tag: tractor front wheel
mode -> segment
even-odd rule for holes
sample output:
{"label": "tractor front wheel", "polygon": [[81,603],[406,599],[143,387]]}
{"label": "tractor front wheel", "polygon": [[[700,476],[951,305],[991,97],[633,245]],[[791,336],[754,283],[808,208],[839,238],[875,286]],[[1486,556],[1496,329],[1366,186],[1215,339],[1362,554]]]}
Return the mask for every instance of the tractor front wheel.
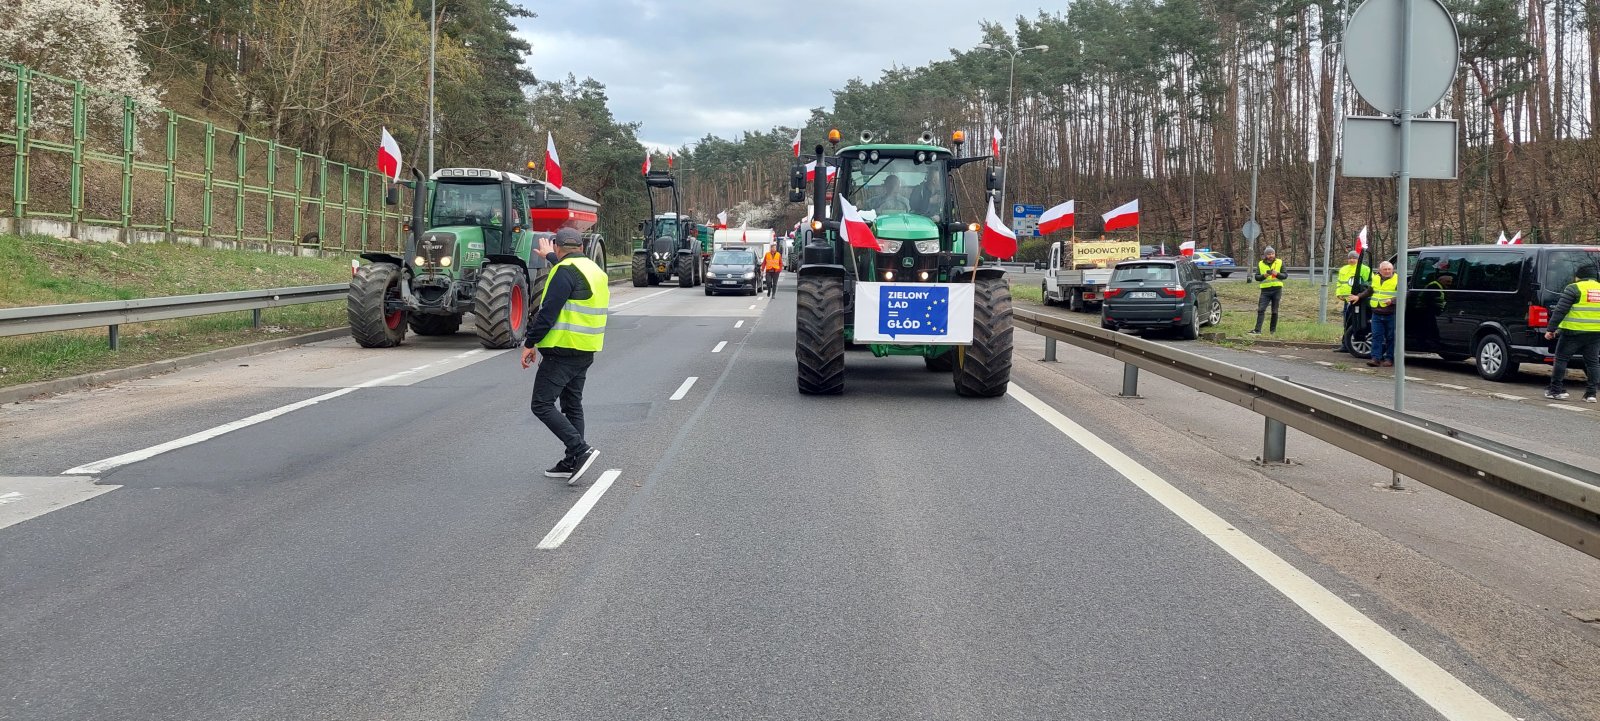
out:
{"label": "tractor front wheel", "polygon": [[529,312],[527,274],[521,267],[511,264],[492,264],[484,267],[480,274],[473,298],[473,310],[476,334],[484,348],[499,349],[510,348],[520,345],[526,336]]}
{"label": "tractor front wheel", "polygon": [[825,276],[803,276],[798,280],[797,299],[797,331],[796,338],[797,384],[800,393],[808,395],[835,395],[843,393],[845,358],[845,307],[844,284],[841,278]]}
{"label": "tractor front wheel", "polygon": [[680,287],[685,288],[693,287],[696,283],[695,265],[693,256],[687,255],[680,255],[677,260],[676,267]]}
{"label": "tractor front wheel", "polygon": [[386,311],[387,301],[400,299],[401,268],[391,263],[371,263],[360,267],[351,280],[347,296],[347,316],[352,336],[363,348],[384,348],[398,346],[405,340],[409,312],[402,310]]}
{"label": "tractor front wheel", "polygon": [[649,283],[649,275],[647,259],[644,254],[635,254],[632,259],[632,264],[631,268],[632,276],[632,282],[634,287],[646,287]]}
{"label": "tractor front wheel", "polygon": [[963,358],[958,358],[954,372],[955,389],[959,395],[970,397],[996,397],[1004,395],[1007,390],[1012,367],[1013,344],[1012,299],[1009,285],[1004,278],[980,278],[975,281],[975,297],[973,340],[966,350]]}

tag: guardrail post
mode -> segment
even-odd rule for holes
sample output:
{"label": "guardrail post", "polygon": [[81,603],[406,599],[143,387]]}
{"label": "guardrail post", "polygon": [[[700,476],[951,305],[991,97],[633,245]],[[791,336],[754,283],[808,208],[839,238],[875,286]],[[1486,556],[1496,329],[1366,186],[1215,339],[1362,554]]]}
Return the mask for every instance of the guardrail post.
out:
{"label": "guardrail post", "polygon": [[1138,398],[1138,367],[1130,363],[1125,363],[1123,372],[1122,389],[1120,395],[1121,397]]}
{"label": "guardrail post", "polygon": [[257,308],[252,310],[252,328],[256,329],[260,329],[262,324],[261,321],[261,308]]}
{"label": "guardrail post", "polygon": [[114,324],[109,326],[108,327],[108,341],[109,349],[113,351],[119,350],[119,326]]}
{"label": "guardrail post", "polygon": [[1053,337],[1045,337],[1045,348],[1043,362],[1057,362],[1056,354],[1057,350],[1056,346],[1057,342]]}
{"label": "guardrail post", "polygon": [[1286,455],[1286,424],[1267,416],[1265,424],[1263,452],[1261,460],[1263,464],[1283,464],[1287,462]]}

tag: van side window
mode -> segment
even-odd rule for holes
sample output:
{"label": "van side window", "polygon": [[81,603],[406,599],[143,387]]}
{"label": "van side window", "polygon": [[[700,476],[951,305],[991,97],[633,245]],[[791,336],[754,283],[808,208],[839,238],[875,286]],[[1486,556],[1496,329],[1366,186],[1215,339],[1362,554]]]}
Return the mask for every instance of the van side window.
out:
{"label": "van side window", "polygon": [[1465,290],[1501,292],[1515,292],[1519,287],[1525,255],[1514,252],[1470,252],[1465,254],[1463,274],[1458,277],[1456,287]]}

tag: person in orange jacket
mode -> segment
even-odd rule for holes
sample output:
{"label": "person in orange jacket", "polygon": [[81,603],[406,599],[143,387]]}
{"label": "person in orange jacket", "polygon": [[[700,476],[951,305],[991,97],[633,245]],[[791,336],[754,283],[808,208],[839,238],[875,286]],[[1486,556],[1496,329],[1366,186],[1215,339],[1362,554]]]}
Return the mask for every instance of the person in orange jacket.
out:
{"label": "person in orange jacket", "polygon": [[774,297],[779,276],[783,266],[782,252],[780,247],[775,244],[765,253],[763,260],[763,268],[768,298]]}

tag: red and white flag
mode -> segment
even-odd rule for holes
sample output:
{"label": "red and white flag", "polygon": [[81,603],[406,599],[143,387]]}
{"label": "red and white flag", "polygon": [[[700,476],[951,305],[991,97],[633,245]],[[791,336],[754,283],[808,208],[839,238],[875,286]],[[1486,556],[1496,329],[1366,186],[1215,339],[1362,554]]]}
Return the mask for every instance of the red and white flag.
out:
{"label": "red and white flag", "polygon": [[674,153],[670,148],[667,152],[666,157],[669,170],[670,171],[674,164]]}
{"label": "red and white flag", "polygon": [[1498,245],[1504,245],[1508,244],[1508,240],[1503,230],[1499,234],[1495,244]]}
{"label": "red and white flag", "polygon": [[1181,256],[1193,256],[1196,249],[1195,241],[1191,240],[1180,244],[1179,248]]}
{"label": "red and white flag", "polygon": [[[811,161],[806,164],[806,181],[810,182],[814,181],[816,169],[816,161]],[[838,168],[834,166],[828,166],[826,172],[826,182],[833,182],[838,173]]]}
{"label": "red and white flag", "polygon": [[839,195],[842,211],[841,233],[850,247],[880,250],[880,245],[867,223],[860,215],[856,207],[849,202],[844,196]]}
{"label": "red and white flag", "polygon": [[718,213],[717,217],[720,225],[721,225],[725,228],[727,224],[728,218],[725,210]]}
{"label": "red and white flag", "polygon": [[1014,257],[1018,247],[1016,235],[1002,220],[995,211],[994,199],[991,197],[988,204],[985,224],[979,240],[981,250],[992,257],[1005,259]]}
{"label": "red and white flag", "polygon": [[1136,199],[1103,214],[1104,231],[1108,232],[1119,229],[1139,226],[1139,201]]}
{"label": "red and white flag", "polygon": [[1509,245],[1514,245],[1521,244],[1521,234],[1518,230],[1514,235],[1507,243]]}
{"label": "red and white flag", "polygon": [[642,164],[642,174],[647,175],[651,170],[652,165],[651,162],[651,152],[647,150],[645,158]]}
{"label": "red and white flag", "polygon": [[797,129],[792,144],[793,155],[799,158],[802,138],[802,129]]}
{"label": "red and white flag", "polygon": [[991,142],[991,155],[997,158],[1000,156],[1000,143],[1002,136],[997,126],[993,131]]}
{"label": "red and white flag", "polygon": [[377,158],[377,167],[384,175],[394,181],[398,181],[402,160],[401,150],[396,141],[384,127],[381,131],[381,138]]}
{"label": "red and white flag", "polygon": [[1075,227],[1075,200],[1070,200],[1047,210],[1040,216],[1038,230],[1041,235],[1046,235],[1064,229]]}
{"label": "red and white flag", "polygon": [[1355,251],[1358,255],[1363,253],[1367,250],[1368,246],[1367,232],[1369,227],[1363,226],[1357,237],[1355,247]]}
{"label": "red and white flag", "polygon": [[547,181],[558,189],[563,187],[562,174],[560,162],[553,139],[553,134],[547,133],[546,167]]}

